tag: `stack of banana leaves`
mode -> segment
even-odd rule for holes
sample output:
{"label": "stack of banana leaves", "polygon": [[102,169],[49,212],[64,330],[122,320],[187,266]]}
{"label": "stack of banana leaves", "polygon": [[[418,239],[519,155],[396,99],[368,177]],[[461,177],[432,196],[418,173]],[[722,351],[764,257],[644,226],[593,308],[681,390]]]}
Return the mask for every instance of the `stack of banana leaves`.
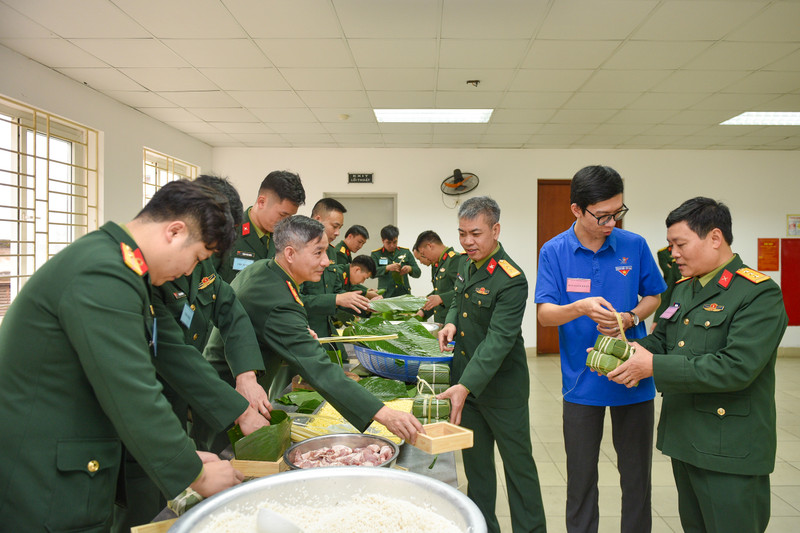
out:
{"label": "stack of banana leaves", "polygon": [[414,296],[410,294],[383,299],[371,300],[370,305],[374,313],[373,316],[379,315],[388,320],[404,320],[414,316],[426,303],[426,298]]}
{"label": "stack of banana leaves", "polygon": [[393,354],[432,357],[442,357],[438,341],[418,320],[412,319],[399,323],[392,324],[381,316],[375,316],[362,321],[354,322],[344,330],[343,335],[378,335],[397,334],[397,339],[369,341],[360,341],[363,345],[370,349]]}

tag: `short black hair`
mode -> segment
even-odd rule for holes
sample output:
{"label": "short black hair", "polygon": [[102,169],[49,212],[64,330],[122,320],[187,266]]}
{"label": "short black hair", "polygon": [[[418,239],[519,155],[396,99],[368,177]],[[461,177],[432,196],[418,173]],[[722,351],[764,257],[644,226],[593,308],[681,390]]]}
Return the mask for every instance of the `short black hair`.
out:
{"label": "short black hair", "polygon": [[575,204],[584,212],[588,206],[606,200],[623,193],[624,188],[622,179],[618,172],[611,167],[599,165],[585,167],[578,171],[571,180],[570,203]]}
{"label": "short black hair", "polygon": [[376,272],[376,266],[374,260],[370,256],[361,254],[357,256],[352,259],[351,265],[358,266],[364,271],[369,272],[369,277],[373,277]]}
{"label": "short black hair", "polygon": [[341,202],[332,198],[322,198],[312,207],[311,217],[317,216],[321,216],[326,213],[333,211],[339,212],[343,214],[347,212],[347,210]]}
{"label": "short black hair", "polygon": [[274,171],[269,173],[262,182],[259,189],[259,196],[267,191],[271,191],[277,195],[280,201],[287,200],[299,206],[305,204],[305,192],[299,175],[285,170],[283,171]]}
{"label": "short black hair", "polygon": [[166,184],[157,191],[136,217],[156,222],[180,220],[187,224],[191,235],[205,243],[206,247],[219,253],[225,253],[234,242],[236,235],[228,201],[214,189],[195,181],[180,179]]}
{"label": "short black hair", "polygon": [[281,253],[287,246],[291,246],[299,250],[309,243],[320,239],[324,234],[325,227],[321,222],[302,215],[296,215],[282,220],[276,225],[273,235],[276,251],[276,253]]}
{"label": "short black hair", "polygon": [[695,197],[684,202],[677,208],[670,212],[665,221],[667,229],[677,223],[685,221],[691,230],[703,239],[715,228],[719,228],[728,245],[732,244],[733,239],[732,228],[732,217],[729,209],[725,204],[706,197]]}
{"label": "short black hair", "polygon": [[430,242],[439,245],[443,244],[438,234],[432,230],[427,230],[420,233],[412,249],[413,250],[418,251],[420,247]]}
{"label": "short black hair", "polygon": [[345,232],[345,237],[352,235],[360,236],[365,239],[369,239],[369,232],[364,226],[360,225],[353,225]]}
{"label": "short black hair", "polygon": [[399,230],[396,226],[392,225],[387,225],[381,229],[380,234],[382,240],[393,240],[399,237]]}
{"label": "short black hair", "polygon": [[228,178],[224,178],[211,174],[204,174],[197,177],[195,181],[214,189],[227,199],[235,227],[242,225],[243,213],[243,205],[237,190],[230,182]]}

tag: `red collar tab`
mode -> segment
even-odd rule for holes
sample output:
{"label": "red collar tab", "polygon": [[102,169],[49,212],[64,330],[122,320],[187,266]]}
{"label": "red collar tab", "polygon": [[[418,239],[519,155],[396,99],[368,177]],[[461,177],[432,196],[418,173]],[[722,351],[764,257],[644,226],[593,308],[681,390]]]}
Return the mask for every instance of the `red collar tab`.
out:
{"label": "red collar tab", "polygon": [[250,222],[246,222],[242,224],[242,236],[246,236],[250,234],[251,230]]}
{"label": "red collar tab", "polygon": [[121,251],[123,258],[125,264],[138,275],[142,276],[148,271],[148,267],[139,248],[133,251],[130,246],[123,242],[121,245]]}
{"label": "red collar tab", "polygon": [[725,268],[717,283],[723,288],[727,289],[730,283],[733,278],[733,274]]}
{"label": "red collar tab", "polygon": [[493,274],[494,271],[497,266],[497,261],[493,258],[492,258],[487,265],[486,270],[490,273],[488,274]]}

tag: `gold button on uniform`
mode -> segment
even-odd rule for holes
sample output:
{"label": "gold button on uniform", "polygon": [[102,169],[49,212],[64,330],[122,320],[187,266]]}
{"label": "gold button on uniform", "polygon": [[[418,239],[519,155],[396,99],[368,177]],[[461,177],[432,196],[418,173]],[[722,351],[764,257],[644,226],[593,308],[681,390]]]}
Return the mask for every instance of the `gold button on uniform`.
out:
{"label": "gold button on uniform", "polygon": [[478,305],[482,305],[482,303],[479,299],[478,301]]}
{"label": "gold button on uniform", "polygon": [[190,307],[191,310],[194,311],[195,311],[196,307],[193,303]]}
{"label": "gold button on uniform", "polygon": [[725,409],[720,407],[720,408],[717,409],[717,414],[720,416],[724,416],[726,412]]}
{"label": "gold button on uniform", "polygon": [[464,295],[467,300],[469,297],[469,296],[470,295],[466,294]]}
{"label": "gold button on uniform", "polygon": [[465,318],[468,316],[467,312],[464,312],[462,316]]}
{"label": "gold button on uniform", "polygon": [[216,294],[212,294],[212,300],[216,300]]}
{"label": "gold button on uniform", "polygon": [[688,325],[690,321],[688,320],[690,319],[686,318],[684,320],[684,324],[687,325]]}
{"label": "gold button on uniform", "polygon": [[466,356],[465,351],[463,351],[462,349],[461,354],[465,356],[465,354]]}
{"label": "gold button on uniform", "polygon": [[99,471],[99,465],[98,461],[95,460],[91,460],[87,465],[87,470],[92,473],[97,471],[98,469]]}
{"label": "gold button on uniform", "polygon": [[195,333],[192,338],[193,340],[197,340],[198,339],[198,335],[199,334]]}
{"label": "gold button on uniform", "polygon": [[678,344],[679,347],[683,347],[685,344],[685,342],[683,341],[679,341]]}
{"label": "gold button on uniform", "polygon": [[710,321],[706,321],[704,324],[704,325],[707,329],[710,325]]}
{"label": "gold button on uniform", "polygon": [[463,338],[464,335],[464,331],[461,331],[460,334]]}

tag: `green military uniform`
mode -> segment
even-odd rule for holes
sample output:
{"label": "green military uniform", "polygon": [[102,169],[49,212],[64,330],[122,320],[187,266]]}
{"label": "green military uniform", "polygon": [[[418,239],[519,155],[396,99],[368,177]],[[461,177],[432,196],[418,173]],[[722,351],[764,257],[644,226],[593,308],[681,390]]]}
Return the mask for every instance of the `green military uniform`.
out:
{"label": "green military uniform", "polygon": [[443,324],[454,295],[454,287],[462,257],[466,259],[466,255],[458,255],[451,246],[445,250],[440,258],[431,267],[433,290],[429,295],[438,294],[442,299],[443,303],[435,308],[424,312],[424,319],[433,315],[435,321]]}
{"label": "green military uniform", "polygon": [[105,531],[110,527],[124,444],[164,494],[172,498],[195,481],[203,466],[190,439],[182,429],[161,392],[153,364],[160,354],[150,348],[158,329],[151,305],[151,288],[144,261],[134,240],[119,226],[109,222],[99,230],[82,237],[44,264],[26,283],[10,307],[0,329],[0,479],[0,514],[4,531]]}
{"label": "green military uniform", "polygon": [[330,265],[324,270],[319,282],[307,281],[301,284],[300,291],[308,318],[309,327],[320,337],[329,336],[333,331],[330,318],[337,313],[336,295],[344,291],[341,277],[337,274],[334,265]]}
{"label": "green military uniform", "polygon": [[344,240],[341,240],[335,247],[336,255],[335,264],[348,264],[352,262],[352,252],[346,244]]}
{"label": "green military uniform", "polygon": [[657,253],[657,260],[667,286],[666,291],[661,294],[661,302],[654,314],[654,321],[658,323],[658,317],[672,304],[671,297],[676,282],[682,277],[674,259],[671,254],[671,247],[669,246],[660,249]]}
{"label": "green military uniform", "polygon": [[421,275],[421,271],[411,251],[406,248],[397,247],[394,252],[387,252],[384,247],[371,251],[371,257],[375,263],[377,271],[374,276],[378,278],[378,289],[385,289],[384,298],[403,295],[410,294],[409,274],[405,274],[401,276],[398,272],[387,272],[386,268],[389,264],[398,263],[403,266],[410,266],[412,269],[410,273],[410,277],[419,278]]}
{"label": "green military uniform", "polygon": [[222,279],[228,283],[232,281],[240,271],[257,260],[275,257],[275,247],[272,232],[261,233],[251,219],[250,214],[251,206],[244,211],[240,234],[230,249],[223,258],[217,270]]}
{"label": "green military uniform", "polygon": [[[346,376],[340,367],[331,362],[319,343],[308,332],[308,318],[296,284],[277,262],[270,260],[257,262],[234,280],[232,286],[248,314],[253,325],[267,372],[266,377],[268,383],[272,381],[280,364],[285,361],[293,373],[299,374],[307,381],[354,426],[362,432],[371,424],[372,418],[383,405],[376,397]],[[208,360],[224,363],[224,348],[217,328],[215,328],[204,354]]]}
{"label": "green military uniform", "polygon": [[[159,326],[158,345],[160,357],[156,358],[156,367],[164,387],[164,393],[182,424],[186,427],[188,406],[192,405],[201,434],[216,434],[230,426],[247,408],[248,402],[215,372],[202,355],[213,323],[219,326],[225,339],[226,350],[234,353],[249,352],[260,358],[260,351],[248,317],[229,285],[218,276],[210,258],[199,263],[190,276],[184,276],[153,289],[153,303]],[[134,526],[149,522],[165,507],[166,501],[129,453],[126,457],[126,479],[127,507],[116,506],[113,531],[127,532]],[[198,438],[198,447],[204,448],[202,439]]]}
{"label": "green military uniform", "polygon": [[496,442],[504,466],[513,531],[545,531],[545,517],[537,471],[532,455],[528,404],[530,385],[526,355],[521,329],[528,293],[528,286],[525,276],[499,245],[494,253],[479,267],[471,260],[462,261],[456,279],[453,299],[445,321],[456,326],[454,354],[452,362],[451,383],[463,385],[470,391],[462,413],[462,425],[474,431],[474,447],[462,451],[468,483],[468,495],[482,511],[490,532],[500,532],[495,512],[497,482],[494,463],[494,446]]}
{"label": "green military uniform", "polygon": [[[672,458],[679,498],[682,525],[686,531],[764,531],[769,519],[769,475],[774,469],[776,445],[775,366],[778,346],[788,324],[780,287],[767,276],[747,268],[737,256],[717,272],[703,287],[695,277],[678,282],[671,299],[673,303],[659,320],[654,333],[637,342],[653,353],[653,372],[656,388],[664,395],[657,435],[657,448]],[[706,487],[693,486],[700,479]]]}

